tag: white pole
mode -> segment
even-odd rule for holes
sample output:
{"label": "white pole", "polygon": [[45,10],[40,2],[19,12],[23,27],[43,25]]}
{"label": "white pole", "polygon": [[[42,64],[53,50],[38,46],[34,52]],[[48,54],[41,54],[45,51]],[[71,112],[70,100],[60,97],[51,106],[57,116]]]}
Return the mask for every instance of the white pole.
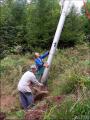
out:
{"label": "white pole", "polygon": [[52,60],[56,50],[60,37],[64,24],[67,13],[68,8],[71,0],[65,0],[62,11],[59,22],[57,28],[53,41],[49,55],[47,62],[49,66],[48,68],[45,68],[43,75],[41,79],[41,82],[45,82],[48,76],[48,75],[51,65]]}

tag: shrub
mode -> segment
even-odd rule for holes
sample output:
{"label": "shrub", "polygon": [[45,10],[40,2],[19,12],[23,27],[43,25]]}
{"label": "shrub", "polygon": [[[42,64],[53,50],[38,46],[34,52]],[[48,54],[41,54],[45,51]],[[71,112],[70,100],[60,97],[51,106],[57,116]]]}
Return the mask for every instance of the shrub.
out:
{"label": "shrub", "polygon": [[45,115],[44,120],[89,120],[90,118],[90,100],[89,99],[85,100],[80,100],[79,102],[79,100],[75,102],[73,100],[67,99],[63,101],[62,104],[58,105],[60,106],[55,106],[51,107],[49,111],[47,111]]}

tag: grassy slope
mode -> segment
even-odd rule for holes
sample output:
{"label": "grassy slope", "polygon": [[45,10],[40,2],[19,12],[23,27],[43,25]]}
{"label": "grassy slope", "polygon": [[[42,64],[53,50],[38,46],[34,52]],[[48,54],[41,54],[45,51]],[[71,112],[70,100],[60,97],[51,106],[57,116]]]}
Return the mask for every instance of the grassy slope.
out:
{"label": "grassy slope", "polygon": [[[65,96],[65,100],[61,103],[57,109],[57,107],[53,102],[53,104],[45,115],[44,119],[46,120],[50,120],[69,119],[75,119],[79,118],[83,120],[85,116],[86,117],[88,118],[88,117],[90,109],[90,101],[89,103],[90,94],[89,96],[90,90],[90,81],[89,74],[90,76],[89,65],[90,65],[89,58],[89,48],[87,44],[82,44],[84,45],[79,45],[74,48],[70,48],[62,50],[57,50],[57,52],[55,55],[52,65],[48,81],[49,89],[51,95],[56,96],[64,95]],[[8,111],[8,115],[9,117],[11,116],[19,118],[22,118],[23,114],[21,109],[20,108],[18,99],[17,88],[18,81],[22,74],[22,70],[27,66],[30,66],[33,62],[31,59],[30,61],[31,55],[19,56],[21,55],[12,55],[8,56],[1,61],[0,72],[1,70],[1,90],[2,96],[7,96],[11,95],[16,97],[14,106],[9,107]],[[4,105],[4,107],[1,107],[2,111],[7,111],[7,110]]]}
{"label": "grassy slope", "polygon": [[90,50],[89,51],[89,46],[84,44],[85,45],[79,45],[74,48],[71,48],[63,50],[58,50],[56,55],[54,58],[50,74],[49,83],[49,87],[52,95],[57,96],[65,96],[65,98],[62,103],[55,107],[55,106],[54,102],[53,105],[46,114],[45,119],[46,120],[78,120],[78,119],[82,120],[86,120],[90,119],[90,58],[89,54]]}

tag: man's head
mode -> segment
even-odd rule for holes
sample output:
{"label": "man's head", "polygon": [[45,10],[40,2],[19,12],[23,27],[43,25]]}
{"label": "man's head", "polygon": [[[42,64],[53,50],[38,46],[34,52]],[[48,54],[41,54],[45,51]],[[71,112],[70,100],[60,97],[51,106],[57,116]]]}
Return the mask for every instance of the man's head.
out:
{"label": "man's head", "polygon": [[38,58],[40,55],[38,52],[35,52],[35,58]]}
{"label": "man's head", "polygon": [[30,67],[32,72],[35,73],[37,70],[36,65],[31,65],[31,67]]}

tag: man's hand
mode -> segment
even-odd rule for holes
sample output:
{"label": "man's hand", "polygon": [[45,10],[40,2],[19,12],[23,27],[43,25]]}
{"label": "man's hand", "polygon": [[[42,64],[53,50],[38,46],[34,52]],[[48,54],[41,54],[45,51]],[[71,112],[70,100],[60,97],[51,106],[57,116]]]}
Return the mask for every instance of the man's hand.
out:
{"label": "man's hand", "polygon": [[39,89],[42,90],[44,86],[42,83],[41,84],[40,82]]}
{"label": "man's hand", "polygon": [[48,68],[49,67],[48,63],[44,63],[44,67]]}
{"label": "man's hand", "polygon": [[38,85],[41,87],[45,86],[41,83]]}

